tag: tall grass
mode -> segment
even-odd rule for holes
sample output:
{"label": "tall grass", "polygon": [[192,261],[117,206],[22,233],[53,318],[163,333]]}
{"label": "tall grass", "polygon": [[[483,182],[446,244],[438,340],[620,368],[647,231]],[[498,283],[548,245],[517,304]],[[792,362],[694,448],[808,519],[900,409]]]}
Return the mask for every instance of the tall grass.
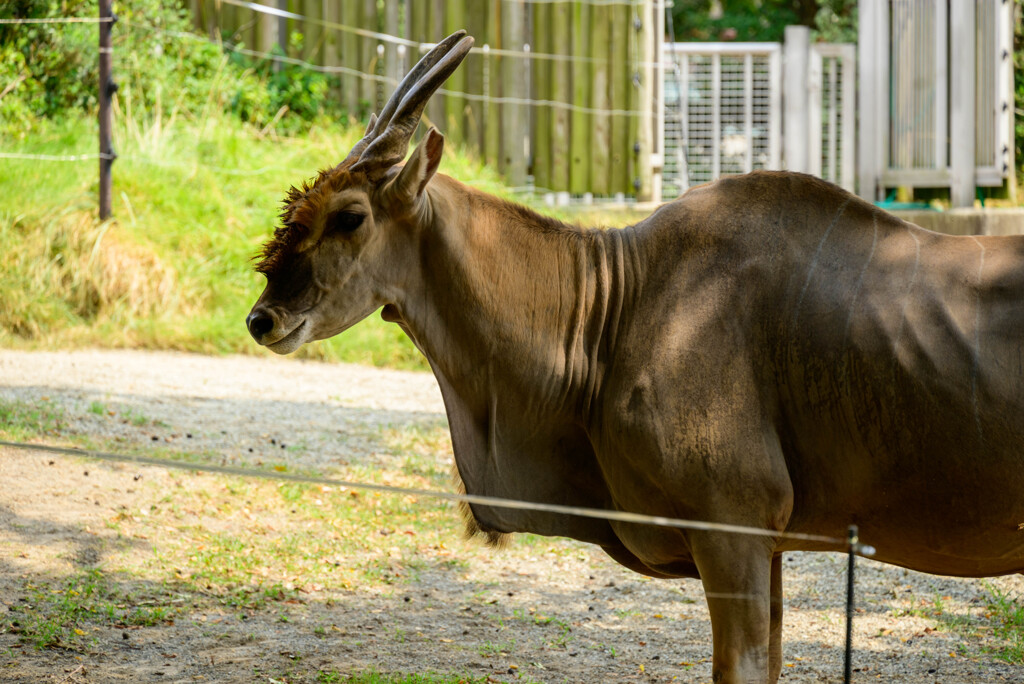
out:
{"label": "tall grass", "polygon": [[[362,131],[355,128],[318,127],[299,137],[278,137],[212,111],[204,121],[188,121],[158,107],[146,109],[118,106],[115,144],[120,156],[114,166],[114,220],[102,224],[96,220],[97,162],[46,162],[10,159],[0,162],[0,261],[0,345],[18,347],[62,347],[87,345],[220,352],[261,353],[245,333],[244,316],[261,290],[263,279],[251,270],[251,259],[272,232],[285,190],[343,158]],[[342,336],[303,348],[302,356],[410,368],[425,368],[424,362],[399,329],[374,316]],[[39,124],[33,134],[5,150],[38,154],[67,154],[91,151],[95,146],[94,121],[74,119],[54,124]],[[445,171],[493,191],[503,192],[496,174],[463,155],[450,152],[444,163]]]}
{"label": "tall grass", "polygon": [[[116,108],[113,220],[101,224],[96,218],[98,162],[53,162],[11,159],[0,160],[0,270],[0,344],[7,347],[54,348],[89,346],[183,350],[207,353],[265,353],[249,339],[243,319],[262,288],[264,278],[253,272],[250,261],[273,230],[285,190],[344,157],[362,132],[361,127],[315,126],[301,136],[289,137],[242,123],[211,106],[204,118],[185,117],[163,107],[160,96],[148,107],[126,97]],[[398,327],[373,316],[338,337],[301,348],[299,356],[425,370],[426,363]],[[95,150],[95,121],[72,117],[59,123],[41,122],[24,139],[4,146],[5,151],[58,156]],[[458,150],[448,150],[440,170],[494,194],[508,194],[496,173]],[[624,222],[630,217],[599,215],[586,220]]]}

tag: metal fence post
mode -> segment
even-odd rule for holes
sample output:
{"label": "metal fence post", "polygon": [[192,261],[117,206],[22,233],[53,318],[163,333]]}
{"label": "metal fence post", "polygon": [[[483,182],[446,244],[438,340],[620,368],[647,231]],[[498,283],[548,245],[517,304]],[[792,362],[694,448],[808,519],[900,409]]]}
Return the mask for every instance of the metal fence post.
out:
{"label": "metal fence post", "polygon": [[850,684],[852,673],[852,627],[854,608],[854,590],[855,584],[854,579],[855,561],[857,549],[859,543],[858,534],[858,527],[851,524],[848,528],[848,547],[846,611],[844,661],[844,684]]}
{"label": "metal fence post", "polygon": [[111,214],[111,169],[115,156],[111,142],[111,97],[117,89],[111,75],[112,54],[111,35],[114,18],[112,10],[112,0],[99,0],[99,84],[98,89],[99,111],[99,150],[100,154],[99,203],[99,216],[102,221],[108,219]]}

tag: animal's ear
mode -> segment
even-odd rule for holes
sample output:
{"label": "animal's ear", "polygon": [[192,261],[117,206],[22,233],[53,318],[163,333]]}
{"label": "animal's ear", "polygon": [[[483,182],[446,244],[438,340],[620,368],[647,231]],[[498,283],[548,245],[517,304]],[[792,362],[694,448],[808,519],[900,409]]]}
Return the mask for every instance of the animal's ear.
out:
{"label": "animal's ear", "polygon": [[421,196],[430,180],[436,172],[441,160],[444,144],[444,137],[432,126],[414,151],[405,165],[392,183],[391,190],[398,199],[408,202],[413,202]]}

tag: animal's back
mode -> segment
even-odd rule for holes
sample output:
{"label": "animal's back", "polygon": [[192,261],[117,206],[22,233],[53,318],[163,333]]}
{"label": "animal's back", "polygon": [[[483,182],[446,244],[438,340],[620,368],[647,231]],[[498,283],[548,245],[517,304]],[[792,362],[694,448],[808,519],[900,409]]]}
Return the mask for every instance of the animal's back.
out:
{"label": "animal's back", "polygon": [[693,190],[655,215],[647,229],[661,256],[678,247],[688,286],[702,288],[703,320],[737,320],[737,325],[706,325],[687,345],[748,357],[758,372],[762,406],[772,412],[796,494],[791,529],[838,533],[851,521],[861,523],[864,538],[878,546],[882,560],[943,574],[982,575],[1024,570],[1024,499],[1018,495],[1024,488],[1024,237],[956,237],[937,234],[902,221],[825,182],[798,174],[763,173],[725,180]]}

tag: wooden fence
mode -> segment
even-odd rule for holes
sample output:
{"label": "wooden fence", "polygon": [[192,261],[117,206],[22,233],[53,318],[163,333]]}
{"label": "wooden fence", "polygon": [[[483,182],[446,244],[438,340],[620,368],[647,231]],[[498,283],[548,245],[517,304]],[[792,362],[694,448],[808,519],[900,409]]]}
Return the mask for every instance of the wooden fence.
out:
{"label": "wooden fence", "polygon": [[[622,193],[647,200],[658,191],[657,104],[661,87],[655,56],[661,54],[663,0],[344,0],[264,0],[260,3],[237,0],[188,0],[198,28],[261,54],[283,44],[287,55],[339,75],[339,94],[351,115],[361,119],[380,108],[396,83],[429,44],[462,27],[476,39],[474,50],[428,105],[424,120],[438,127],[450,142],[471,149],[505,176],[510,185],[523,186],[531,176],[537,191],[612,196]],[[301,48],[290,46],[278,37],[302,34]]]}

